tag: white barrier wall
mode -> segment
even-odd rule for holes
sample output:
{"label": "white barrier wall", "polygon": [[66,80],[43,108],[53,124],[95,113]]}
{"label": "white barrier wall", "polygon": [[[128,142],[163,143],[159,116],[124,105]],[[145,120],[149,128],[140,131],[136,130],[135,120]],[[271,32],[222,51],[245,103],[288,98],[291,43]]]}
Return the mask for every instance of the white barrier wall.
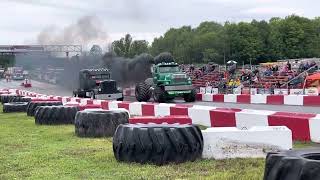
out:
{"label": "white barrier wall", "polygon": [[101,105],[101,102],[104,100],[94,100],[93,103],[95,105]]}
{"label": "white barrier wall", "polygon": [[251,103],[254,104],[266,104],[267,102],[267,95],[263,94],[254,94],[256,95],[251,95],[250,100],[251,98]]}
{"label": "white barrier wall", "polygon": [[170,114],[170,107],[175,106],[175,104],[171,104],[161,103],[159,104],[154,106],[155,116],[169,116]]}
{"label": "white barrier wall", "polygon": [[132,102],[134,103],[130,103],[129,106],[129,110],[131,115],[140,116],[142,116],[142,105],[147,103],[145,102]]}
{"label": "white barrier wall", "polygon": [[312,142],[320,143],[320,114],[317,114],[316,117],[309,119],[310,136]]}
{"label": "white barrier wall", "polygon": [[237,127],[241,129],[248,129],[254,126],[268,126],[268,116],[273,114],[275,113],[274,111],[258,110],[246,109],[241,110],[243,111],[237,112],[235,113],[236,121],[236,127]]}
{"label": "white barrier wall", "polygon": [[284,104],[287,105],[301,105],[302,107],[303,103],[303,95],[288,95],[284,96]]}
{"label": "white barrier wall", "polygon": [[204,94],[203,93],[202,98],[203,101],[212,102],[213,100],[213,94]]}
{"label": "white barrier wall", "polygon": [[118,104],[122,102],[123,101],[110,101],[108,104],[110,110],[113,109],[118,109]]}
{"label": "white barrier wall", "polygon": [[88,100],[90,100],[90,98],[81,98],[80,101],[80,105],[86,105]]}
{"label": "white barrier wall", "polygon": [[228,95],[224,95],[224,102],[231,103],[236,103],[237,101],[237,95],[235,94],[226,94]]}
{"label": "white barrier wall", "polygon": [[196,105],[192,106],[194,107],[188,108],[188,114],[191,119],[193,124],[197,124],[211,127],[211,123],[210,110],[216,109],[216,107],[202,106]]}
{"label": "white barrier wall", "polygon": [[270,126],[268,127],[253,127],[248,130],[240,130],[234,127],[210,128],[202,131],[203,136],[204,140],[204,147],[202,157],[205,158],[221,159],[232,158],[248,158],[265,157],[268,151],[284,150],[288,150],[292,148],[292,135],[291,130],[284,126]]}

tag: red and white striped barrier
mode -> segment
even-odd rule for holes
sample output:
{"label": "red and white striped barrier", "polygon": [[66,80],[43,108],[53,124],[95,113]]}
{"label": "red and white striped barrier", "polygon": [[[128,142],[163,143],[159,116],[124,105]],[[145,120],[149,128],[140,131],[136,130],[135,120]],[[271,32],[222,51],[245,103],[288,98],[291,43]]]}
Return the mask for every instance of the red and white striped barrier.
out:
{"label": "red and white striped barrier", "polygon": [[[191,119],[193,124],[197,124],[212,127],[237,127],[241,129],[248,129],[254,126],[287,126],[292,132],[293,140],[320,142],[320,114],[292,113],[260,110],[238,109],[222,108],[193,105],[179,105],[175,104],[135,102],[97,100],[85,99],[70,97],[51,96],[39,95],[39,97],[43,97],[55,99],[58,99],[64,103],[77,103],[83,106],[92,107],[100,107],[107,110],[121,108],[127,109],[131,115],[144,116],[165,116],[176,115],[189,116]],[[271,101],[278,102],[281,97],[283,102],[294,104],[299,104],[295,102],[294,94],[285,98],[280,96],[261,96],[257,101],[269,102]],[[250,96],[240,95],[230,95],[226,97],[231,101],[237,100],[243,102],[254,99]],[[213,99],[222,99],[220,95],[213,95]],[[23,91],[19,90],[13,90],[18,94],[23,94]],[[298,99],[305,101],[305,97],[312,97],[310,96],[303,96],[303,98],[299,97]],[[308,102],[313,102],[310,98]]]}
{"label": "red and white striped barrier", "polygon": [[280,112],[260,110],[238,109],[222,108],[203,106],[181,106],[174,104],[161,104],[129,102],[107,101],[103,101],[102,104],[105,104],[101,107],[104,109],[125,108],[129,111],[131,115],[154,116],[182,115],[189,116],[191,119],[193,124],[197,124],[212,127],[236,127],[242,129],[248,129],[254,126],[287,126],[292,132],[293,140],[307,141],[320,142],[320,115],[315,114],[295,113]]}
{"label": "red and white striped barrier", "polygon": [[249,95],[241,94],[243,95],[229,94],[202,94],[198,93],[197,96],[197,101],[214,102],[235,103],[256,104],[282,105],[308,106],[320,106],[320,96],[297,95],[265,95],[261,94]]}

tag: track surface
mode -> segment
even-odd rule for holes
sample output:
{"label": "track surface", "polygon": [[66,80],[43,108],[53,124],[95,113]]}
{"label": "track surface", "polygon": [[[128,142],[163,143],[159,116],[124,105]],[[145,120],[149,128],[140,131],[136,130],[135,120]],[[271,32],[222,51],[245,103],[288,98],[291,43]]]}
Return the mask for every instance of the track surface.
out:
{"label": "track surface", "polygon": [[[200,101],[193,103],[186,103],[182,100],[179,99],[174,101],[171,103],[183,104],[202,105],[207,106],[220,107],[233,108],[248,109],[265,110],[278,111],[289,112],[312,113],[320,114],[320,107],[293,106],[283,105],[270,105],[248,104],[225,103],[204,102],[200,102]],[[67,96],[71,96],[72,92],[72,90],[67,90],[69,89],[56,85],[54,85],[37,81],[32,80],[32,88],[25,88],[19,85],[23,82],[21,81],[15,81],[7,82],[3,79],[1,79],[0,82],[0,89],[5,88],[10,88],[25,89],[34,92],[51,95]],[[126,97],[125,100],[128,101],[136,101],[134,97]]]}

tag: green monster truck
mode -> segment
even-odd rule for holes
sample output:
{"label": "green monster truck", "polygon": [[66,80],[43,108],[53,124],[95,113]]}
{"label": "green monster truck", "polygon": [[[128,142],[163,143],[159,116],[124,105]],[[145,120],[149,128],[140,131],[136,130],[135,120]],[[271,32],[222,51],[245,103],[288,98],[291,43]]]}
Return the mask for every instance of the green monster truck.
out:
{"label": "green monster truck", "polygon": [[152,77],[154,78],[149,78],[143,82],[136,84],[135,93],[136,98],[139,102],[143,101],[147,101],[153,96],[154,101],[161,103],[168,102],[166,101],[172,100],[176,97],[183,97],[186,102],[194,102],[196,93],[193,87],[191,78],[187,76],[187,74],[181,71],[178,64],[174,62],[163,62],[159,63],[155,62],[157,63],[152,67]]}

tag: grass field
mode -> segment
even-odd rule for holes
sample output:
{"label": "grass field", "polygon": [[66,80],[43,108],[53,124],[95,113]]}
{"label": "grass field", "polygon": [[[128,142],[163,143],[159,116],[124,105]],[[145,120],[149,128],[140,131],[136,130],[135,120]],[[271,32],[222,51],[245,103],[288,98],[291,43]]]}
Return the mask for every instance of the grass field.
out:
{"label": "grass field", "polygon": [[[214,179],[221,180],[225,179],[244,180],[255,180],[262,179],[264,168],[264,159],[243,159],[221,160],[217,161],[213,160],[200,160],[176,165],[174,164],[164,166],[118,163],[115,159],[113,155],[111,138],[100,138],[96,139],[86,138],[79,138],[74,135],[74,125],[60,126],[39,126],[34,124],[34,119],[26,116],[24,113],[6,114],[0,113],[0,179],[103,179]],[[297,143],[297,147],[302,147],[309,146],[309,144]]]}

